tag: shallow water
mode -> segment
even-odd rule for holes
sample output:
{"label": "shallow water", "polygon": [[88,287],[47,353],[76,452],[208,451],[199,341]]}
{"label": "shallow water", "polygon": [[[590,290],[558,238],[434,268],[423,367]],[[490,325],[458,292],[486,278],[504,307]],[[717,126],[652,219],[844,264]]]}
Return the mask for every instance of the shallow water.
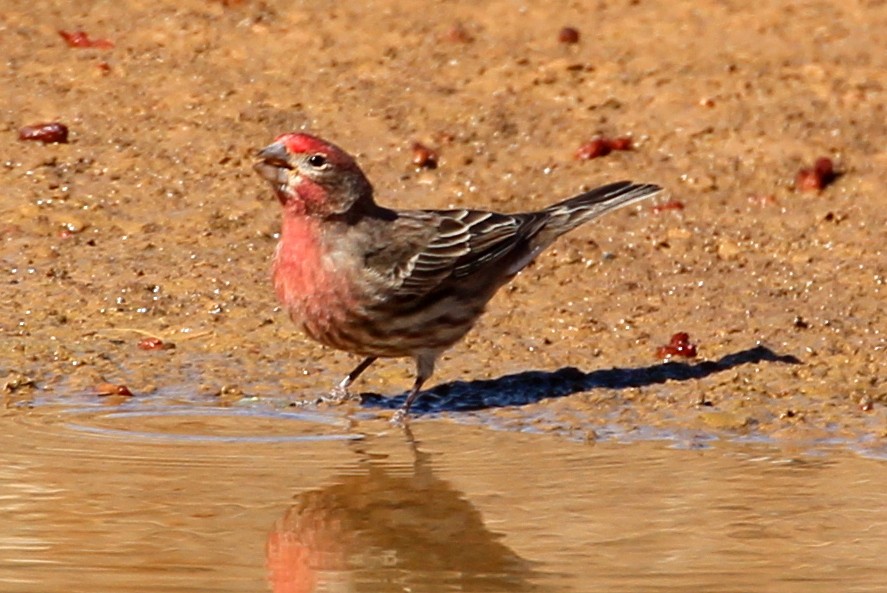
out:
{"label": "shallow water", "polygon": [[296,413],[256,407],[216,408],[141,402],[112,407],[87,400],[74,404],[42,403],[28,409],[8,409],[0,419],[0,589],[6,592],[57,591],[711,591],[880,591],[887,580],[887,509],[883,503],[887,477],[882,462],[841,449],[799,450],[712,440],[702,448],[679,447],[665,441],[579,443],[554,435],[520,434],[457,424],[446,418],[422,418],[406,432],[374,419],[349,420],[344,410]]}

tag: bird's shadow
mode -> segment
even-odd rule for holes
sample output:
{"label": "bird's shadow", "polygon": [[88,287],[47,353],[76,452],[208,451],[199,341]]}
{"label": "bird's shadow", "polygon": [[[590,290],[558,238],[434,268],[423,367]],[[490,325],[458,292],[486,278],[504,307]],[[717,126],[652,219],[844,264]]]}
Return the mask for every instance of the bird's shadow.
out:
{"label": "bird's shadow", "polygon": [[[490,380],[456,381],[439,385],[422,392],[411,409],[413,414],[447,411],[463,411],[531,404],[544,399],[562,397],[595,389],[620,389],[660,384],[670,380],[679,381],[699,379],[743,365],[770,362],[801,364],[800,360],[793,355],[781,355],[764,346],[759,346],[727,355],[715,361],[704,361],[693,364],[673,361],[637,368],[617,368],[584,372],[574,367],[566,367],[556,371],[525,371]],[[404,403],[406,394],[388,398],[374,393],[361,394],[362,403],[368,407],[397,408]]]}

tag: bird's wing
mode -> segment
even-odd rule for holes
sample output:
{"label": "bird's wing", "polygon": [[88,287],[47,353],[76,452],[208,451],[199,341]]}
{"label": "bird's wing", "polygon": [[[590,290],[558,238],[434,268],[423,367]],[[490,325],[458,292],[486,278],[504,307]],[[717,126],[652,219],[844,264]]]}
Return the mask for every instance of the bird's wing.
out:
{"label": "bird's wing", "polygon": [[408,257],[399,258],[399,264],[389,268],[389,278],[397,284],[397,293],[403,296],[419,296],[429,293],[449,278],[465,277],[483,268],[494,264],[523,244],[525,239],[539,230],[541,217],[534,214],[507,215],[484,211],[464,210],[424,211],[403,213],[397,222],[404,231],[427,229],[434,231],[424,235],[423,240],[414,244]]}

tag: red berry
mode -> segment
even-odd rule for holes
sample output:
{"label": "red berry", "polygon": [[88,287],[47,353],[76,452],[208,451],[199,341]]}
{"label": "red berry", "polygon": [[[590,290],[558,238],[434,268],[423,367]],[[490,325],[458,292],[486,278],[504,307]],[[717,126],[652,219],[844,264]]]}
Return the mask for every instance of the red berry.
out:
{"label": "red berry", "polygon": [[832,160],[827,157],[820,157],[815,161],[813,170],[824,178],[829,179],[834,175],[834,166]]}
{"label": "red berry", "polygon": [[578,148],[575,154],[575,158],[578,160],[588,160],[605,156],[610,153],[612,149],[608,141],[601,137],[596,138],[584,144]]}
{"label": "red berry", "polygon": [[688,344],[679,348],[678,351],[679,354],[685,357],[691,358],[696,357],[697,353],[696,346],[692,344]]}
{"label": "red berry", "polygon": [[685,332],[680,332],[673,335],[670,340],[669,345],[677,347],[688,343],[689,338],[689,334]]}
{"label": "red berry", "polygon": [[836,179],[837,175],[834,169],[833,161],[827,157],[820,157],[815,162],[813,168],[803,168],[796,173],[795,182],[795,188],[801,191],[819,191],[826,187]]}
{"label": "red berry", "polygon": [[614,150],[619,151],[625,151],[633,149],[633,143],[631,137],[626,136],[614,138],[600,136],[584,144],[578,148],[574,156],[578,160],[586,160],[605,156]]}
{"label": "red berry", "polygon": [[661,346],[656,349],[656,357],[660,359],[667,359],[672,357],[676,355],[676,351],[673,347],[669,346]]}
{"label": "red berry", "polygon": [[813,169],[807,168],[803,168],[796,174],[795,183],[796,189],[803,191],[817,191],[823,189],[822,181],[819,175],[817,175]]}
{"label": "red berry", "polygon": [[68,128],[63,124],[56,122],[51,122],[25,126],[19,129],[19,140],[38,141],[45,143],[67,143],[68,137]]}
{"label": "red berry", "polygon": [[580,33],[576,28],[567,26],[560,29],[558,36],[558,42],[565,44],[575,44],[579,42],[580,38]]}
{"label": "red berry", "polygon": [[679,332],[672,335],[668,345],[657,348],[656,353],[657,358],[664,359],[680,356],[688,358],[694,358],[697,354],[697,350],[695,345],[689,342],[689,334],[685,332]]}
{"label": "red berry", "polygon": [[627,136],[614,138],[609,140],[609,144],[612,150],[623,151],[631,150],[633,147],[633,143],[632,138]]}
{"label": "red berry", "polygon": [[138,348],[144,350],[161,350],[166,348],[166,344],[160,339],[155,337],[146,337],[138,342]]}
{"label": "red berry", "polygon": [[416,141],[412,146],[413,156],[412,161],[417,167],[429,169],[436,169],[438,162],[438,155],[434,150]]}

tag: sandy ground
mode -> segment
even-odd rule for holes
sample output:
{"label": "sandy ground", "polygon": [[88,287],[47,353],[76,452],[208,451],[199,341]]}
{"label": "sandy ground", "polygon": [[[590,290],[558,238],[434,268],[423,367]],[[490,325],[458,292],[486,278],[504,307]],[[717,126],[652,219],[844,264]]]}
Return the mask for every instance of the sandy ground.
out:
{"label": "sandy ground", "polygon": [[[445,384],[417,410],[484,409],[486,421],[509,428],[557,430],[593,439],[611,429],[694,430],[715,434],[881,442],[887,432],[887,296],[887,210],[883,193],[887,158],[887,56],[883,44],[887,5],[874,1],[747,4],[733,1],[588,3],[446,2],[293,3],[280,1],[80,3],[8,0],[0,14],[0,152],[0,276],[2,280],[0,372],[7,404],[107,390],[101,383],[125,384],[134,394],[233,403],[248,397],[299,400],[328,389],[355,360],[305,341],[273,300],[267,275],[280,213],[276,201],[251,168],[254,152],[281,132],[306,128],[356,153],[376,187],[379,201],[395,207],[466,206],[514,211],[536,208],[594,185],[625,178],[659,183],[669,190],[656,204],[680,201],[683,209],[653,209],[654,203],[616,213],[564,238],[496,298],[479,328],[443,358],[432,383]],[[394,360],[375,367],[357,387],[391,396],[411,383],[412,362]],[[793,187],[796,171],[823,156],[833,159],[841,176],[823,191],[802,192]],[[574,159],[576,148],[598,134],[633,137],[635,149],[591,160]],[[699,352],[697,359],[661,365],[654,352],[677,331],[688,331]],[[59,121],[71,128],[66,145],[20,141],[22,125]],[[78,31],[113,42],[114,48],[69,48],[56,31]],[[440,152],[439,168],[416,171],[410,147],[419,140]],[[581,32],[578,44],[560,43],[557,32],[568,24]],[[159,337],[167,348],[138,348],[143,337]],[[369,399],[364,409],[389,414],[382,400]]]}

